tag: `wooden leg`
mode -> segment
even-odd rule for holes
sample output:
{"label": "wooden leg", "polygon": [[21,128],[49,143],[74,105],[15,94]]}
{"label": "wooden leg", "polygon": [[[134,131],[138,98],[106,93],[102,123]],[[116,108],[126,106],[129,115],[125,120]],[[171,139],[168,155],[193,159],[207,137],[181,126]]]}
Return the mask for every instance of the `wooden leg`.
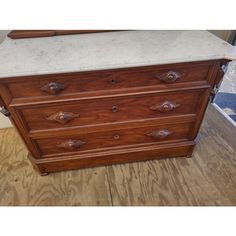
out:
{"label": "wooden leg", "polygon": [[193,156],[194,149],[197,144],[199,138],[199,134],[196,139],[194,141],[195,144],[193,145],[189,151],[189,152],[186,156],[186,158],[192,158]]}
{"label": "wooden leg", "polygon": [[46,172],[42,170],[35,164],[34,159],[30,154],[29,152],[28,154],[28,158],[31,162],[33,167],[36,171],[38,173],[42,176],[46,176],[49,175],[49,172]]}
{"label": "wooden leg", "polygon": [[46,176],[50,174],[51,173],[45,172],[40,172],[38,173],[42,176]]}
{"label": "wooden leg", "polygon": [[187,158],[192,158],[192,156],[194,155],[190,154],[185,157]]}

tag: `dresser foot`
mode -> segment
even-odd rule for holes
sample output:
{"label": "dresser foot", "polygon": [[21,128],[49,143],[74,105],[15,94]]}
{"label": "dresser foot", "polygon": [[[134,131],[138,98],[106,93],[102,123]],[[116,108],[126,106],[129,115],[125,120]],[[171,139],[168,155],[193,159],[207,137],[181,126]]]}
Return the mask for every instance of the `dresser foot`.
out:
{"label": "dresser foot", "polygon": [[49,175],[49,172],[46,172],[35,163],[35,160],[29,152],[28,157],[29,161],[30,160],[33,167],[36,172],[42,176],[46,176]]}
{"label": "dresser foot", "polygon": [[36,172],[40,175],[42,176],[46,176],[49,175],[49,172],[45,172],[40,170],[36,164],[33,164],[33,167]]}
{"label": "dresser foot", "polygon": [[45,172],[40,172],[38,173],[42,176],[46,176],[50,174],[51,173]]}
{"label": "dresser foot", "polygon": [[190,154],[185,157],[187,158],[192,158],[193,156],[194,155]]}

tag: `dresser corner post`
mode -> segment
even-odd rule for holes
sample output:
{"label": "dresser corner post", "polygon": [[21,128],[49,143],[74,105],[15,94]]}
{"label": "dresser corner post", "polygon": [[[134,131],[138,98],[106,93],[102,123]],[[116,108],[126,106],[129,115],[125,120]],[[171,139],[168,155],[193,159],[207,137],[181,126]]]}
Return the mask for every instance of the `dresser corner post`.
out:
{"label": "dresser corner post", "polygon": [[185,157],[188,159],[193,157],[195,146],[197,145],[199,138],[197,135],[197,139],[196,137],[194,141],[192,141],[192,145],[189,147],[189,151],[186,155]]}
{"label": "dresser corner post", "polygon": [[217,70],[217,71],[213,85],[213,86],[210,96],[210,103],[213,103],[216,95],[218,92],[221,84],[223,80],[223,78],[227,71],[229,60],[225,60],[221,61]]}
{"label": "dresser corner post", "polygon": [[196,143],[191,147],[190,148],[189,152],[186,156],[187,159],[194,157],[193,156],[194,149],[196,145]]}

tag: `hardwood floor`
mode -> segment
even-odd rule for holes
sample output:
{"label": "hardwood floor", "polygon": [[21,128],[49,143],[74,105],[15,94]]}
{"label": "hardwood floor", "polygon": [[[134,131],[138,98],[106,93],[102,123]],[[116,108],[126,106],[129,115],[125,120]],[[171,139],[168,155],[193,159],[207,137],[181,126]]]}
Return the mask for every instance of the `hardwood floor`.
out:
{"label": "hardwood floor", "polygon": [[226,142],[217,128],[211,120],[215,118],[212,115],[211,107],[207,111],[201,130],[199,143],[195,149],[193,158],[177,158],[143,162],[129,164],[61,172],[42,177],[35,172],[27,158],[27,151],[15,129],[11,128],[0,130],[0,205],[5,206],[46,206],[51,205],[80,206],[84,205],[89,206],[106,205],[141,206],[187,206],[236,205],[236,151],[234,147]]}

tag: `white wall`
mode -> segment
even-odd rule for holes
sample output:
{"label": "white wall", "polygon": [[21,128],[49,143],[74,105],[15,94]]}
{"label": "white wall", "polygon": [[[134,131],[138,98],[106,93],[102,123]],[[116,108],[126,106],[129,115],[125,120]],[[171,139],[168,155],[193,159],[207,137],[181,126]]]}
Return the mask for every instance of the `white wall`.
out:
{"label": "white wall", "polygon": [[[12,125],[8,118],[3,115],[0,113],[0,128],[4,128],[11,127]],[[7,35],[9,31],[7,30],[0,30],[0,43],[2,43],[2,42],[5,38]]]}
{"label": "white wall", "polygon": [[226,41],[228,41],[231,35],[232,30],[209,30],[209,32],[210,32],[222,39]]}

